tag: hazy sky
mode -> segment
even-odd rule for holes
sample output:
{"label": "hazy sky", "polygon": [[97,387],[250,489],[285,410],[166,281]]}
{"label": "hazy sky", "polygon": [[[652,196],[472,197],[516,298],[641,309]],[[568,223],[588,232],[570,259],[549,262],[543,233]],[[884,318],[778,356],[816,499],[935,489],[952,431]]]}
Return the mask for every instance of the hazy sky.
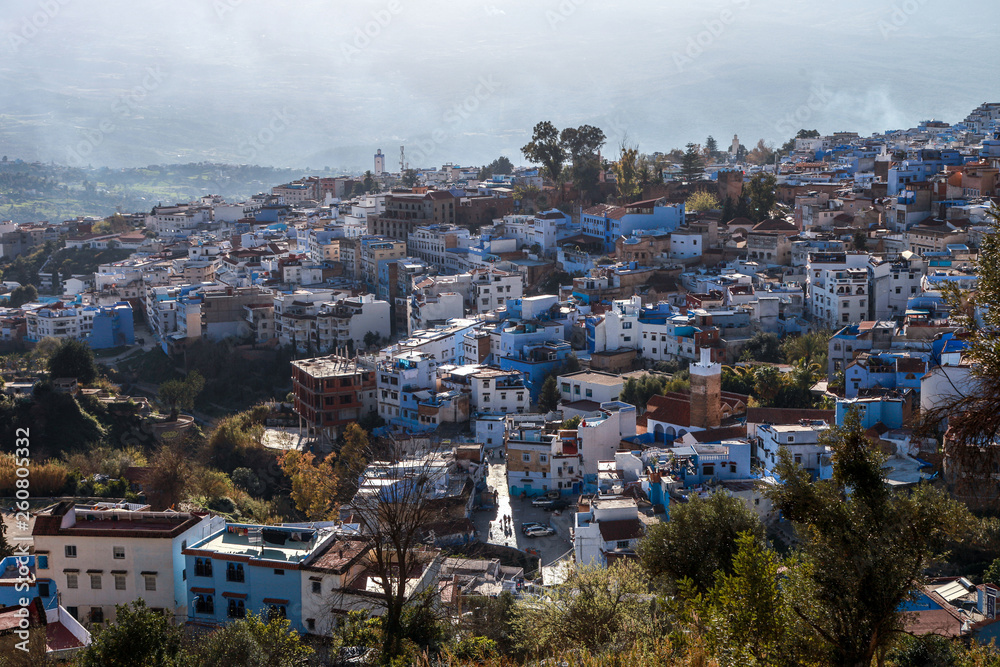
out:
{"label": "hazy sky", "polygon": [[483,163],[503,154],[522,164],[520,152],[536,122],[549,119],[559,127],[588,123],[602,127],[610,139],[605,154],[613,155],[624,134],[644,152],[663,151],[712,135],[725,147],[736,132],[748,147],[761,138],[780,144],[800,127],[869,133],[913,125],[931,117],[956,123],[983,101],[999,101],[995,35],[1000,9],[996,0],[971,0],[958,4],[927,0],[703,0],[697,3],[668,0],[465,0],[284,1],[244,0],[5,0],[0,22],[0,151],[12,157],[111,166],[207,160],[303,167],[371,168],[371,154],[380,147],[394,170],[403,143],[411,166]]}

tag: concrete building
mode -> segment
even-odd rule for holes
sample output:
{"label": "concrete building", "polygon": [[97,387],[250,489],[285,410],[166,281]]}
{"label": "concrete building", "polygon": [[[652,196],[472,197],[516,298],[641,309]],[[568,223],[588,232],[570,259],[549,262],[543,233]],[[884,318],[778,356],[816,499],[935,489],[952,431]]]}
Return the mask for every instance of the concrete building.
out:
{"label": "concrete building", "polygon": [[638,507],[634,498],[612,497],[602,498],[596,497],[587,500],[586,505],[581,506],[574,518],[574,544],[575,562],[582,565],[596,565],[606,567],[616,558],[635,558],[637,544],[645,532],[643,523],[639,517]]}
{"label": "concrete building", "polygon": [[322,435],[333,439],[348,425],[377,411],[376,382],[374,371],[360,366],[356,360],[330,355],[332,356],[292,361],[292,381],[294,397],[294,410],[309,433]]}
{"label": "concrete building", "polygon": [[544,418],[523,421],[516,419],[520,415],[508,415],[504,439],[508,486],[511,496],[533,497],[555,491],[561,494],[573,494],[581,492],[584,475],[583,466],[576,438],[572,437],[572,430],[553,434],[544,430]]}
{"label": "concrete building", "polygon": [[183,549],[219,529],[224,521],[221,517],[169,511],[159,512],[77,507],[71,502],[63,501],[37,514],[32,534],[39,573],[50,574],[58,583],[62,605],[77,619],[97,623],[115,620],[115,606],[143,599],[150,608],[167,612],[176,624],[188,621],[185,587]]}
{"label": "concrete building", "polygon": [[565,375],[558,376],[557,381],[560,392],[560,408],[565,419],[577,415],[583,415],[599,410],[602,403],[617,401],[624,385],[624,381],[621,376],[597,371],[585,370]]}

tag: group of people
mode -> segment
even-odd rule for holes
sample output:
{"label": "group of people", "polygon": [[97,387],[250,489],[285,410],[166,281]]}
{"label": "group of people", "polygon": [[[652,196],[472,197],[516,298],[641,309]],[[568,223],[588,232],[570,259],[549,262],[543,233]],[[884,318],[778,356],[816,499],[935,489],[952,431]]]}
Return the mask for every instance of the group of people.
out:
{"label": "group of people", "polygon": [[512,520],[510,516],[505,514],[502,518],[501,522],[501,528],[505,536],[511,536],[513,533]]}

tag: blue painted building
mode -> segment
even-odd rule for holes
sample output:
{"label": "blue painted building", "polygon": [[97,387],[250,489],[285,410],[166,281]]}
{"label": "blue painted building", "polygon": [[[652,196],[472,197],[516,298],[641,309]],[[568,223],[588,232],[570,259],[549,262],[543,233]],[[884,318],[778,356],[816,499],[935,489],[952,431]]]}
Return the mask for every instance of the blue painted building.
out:
{"label": "blue painted building", "polygon": [[564,340],[547,340],[539,344],[527,345],[521,350],[513,350],[506,355],[500,357],[499,364],[501,370],[517,370],[523,373],[530,393],[532,402],[537,403],[543,383],[547,375],[558,367],[562,366],[573,351],[569,343]]}
{"label": "blue painted building", "polygon": [[133,313],[132,308],[128,302],[120,301],[111,306],[100,308],[94,316],[91,331],[87,341],[92,349],[101,349],[135,344]]}
{"label": "blue painted building", "polygon": [[835,418],[837,426],[842,426],[847,413],[853,409],[858,410],[863,428],[868,429],[880,422],[890,429],[902,428],[910,416],[909,404],[909,397],[904,395],[898,396],[888,396],[845,399],[837,399]]}
{"label": "blue painted building", "polygon": [[603,241],[607,252],[614,252],[615,243],[619,236],[630,236],[639,230],[673,232],[685,223],[685,209],[683,203],[671,204],[664,198],[660,198],[631,203],[624,206],[599,205],[583,210],[581,217],[582,230],[584,235]]}
{"label": "blue painted building", "polygon": [[[45,575],[39,576],[36,566],[36,555],[15,555],[0,559],[0,607],[20,606],[20,598],[33,599],[40,596],[45,610],[58,608],[58,593],[55,579]],[[48,570],[48,555],[39,555],[37,558],[44,559],[41,570]]]}
{"label": "blue painted building", "polygon": [[302,615],[302,585],[303,569],[337,537],[330,528],[313,528],[298,526],[267,526],[252,524],[227,523],[223,529],[184,549],[185,563],[184,578],[187,590],[188,617],[191,622],[212,626],[221,625],[245,616],[247,612],[271,614],[290,619],[292,629],[302,632],[308,631]]}

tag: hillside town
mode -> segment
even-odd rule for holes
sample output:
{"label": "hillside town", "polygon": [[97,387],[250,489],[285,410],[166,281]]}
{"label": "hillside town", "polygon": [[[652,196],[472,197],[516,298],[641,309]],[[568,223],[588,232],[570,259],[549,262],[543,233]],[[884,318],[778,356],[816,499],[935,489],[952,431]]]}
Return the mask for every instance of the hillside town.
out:
{"label": "hillside town", "polygon": [[[712,535],[687,521],[710,506],[750,527],[726,527],[728,556],[718,576],[732,577],[736,546],[788,555],[808,542],[810,515],[789,500],[790,490],[842,484],[843,498],[864,496],[836,442],[859,435],[886,497],[919,497],[929,488],[977,519],[1000,508],[995,465],[969,455],[968,397],[984,395],[979,335],[991,331],[990,303],[974,299],[1000,220],[1000,103],[984,103],[955,124],[933,120],[871,136],[802,130],[783,147],[710,141],[670,153],[613,152],[597,127],[567,128],[592,139],[551,164],[542,159],[540,128],[520,155],[488,165],[418,168],[378,147],[365,174],[300,178],[236,203],[215,195],[96,218],[0,224],[3,418],[11,434],[0,476],[8,552],[0,566],[0,644],[23,617],[42,634],[50,661],[81,657],[138,600],[188,631],[209,633],[256,614],[281,619],[334,665],[410,650],[400,643],[412,609],[434,608],[455,627],[487,617],[499,599],[535,612],[585,573],[639,568],[643,584],[682,598],[685,584],[711,590],[715,567],[701,578],[675,564],[655,565],[656,554],[678,552],[676,531]],[[933,569],[923,559],[888,610],[901,632],[986,643],[999,636],[995,544]],[[367,618],[382,618],[380,638],[364,644],[361,627]],[[22,467],[30,469],[30,495],[16,494]],[[493,635],[460,630],[456,642]],[[976,441],[976,452],[997,449],[993,439]],[[761,547],[739,541],[758,530]],[[837,664],[799,657],[787,664]]]}

